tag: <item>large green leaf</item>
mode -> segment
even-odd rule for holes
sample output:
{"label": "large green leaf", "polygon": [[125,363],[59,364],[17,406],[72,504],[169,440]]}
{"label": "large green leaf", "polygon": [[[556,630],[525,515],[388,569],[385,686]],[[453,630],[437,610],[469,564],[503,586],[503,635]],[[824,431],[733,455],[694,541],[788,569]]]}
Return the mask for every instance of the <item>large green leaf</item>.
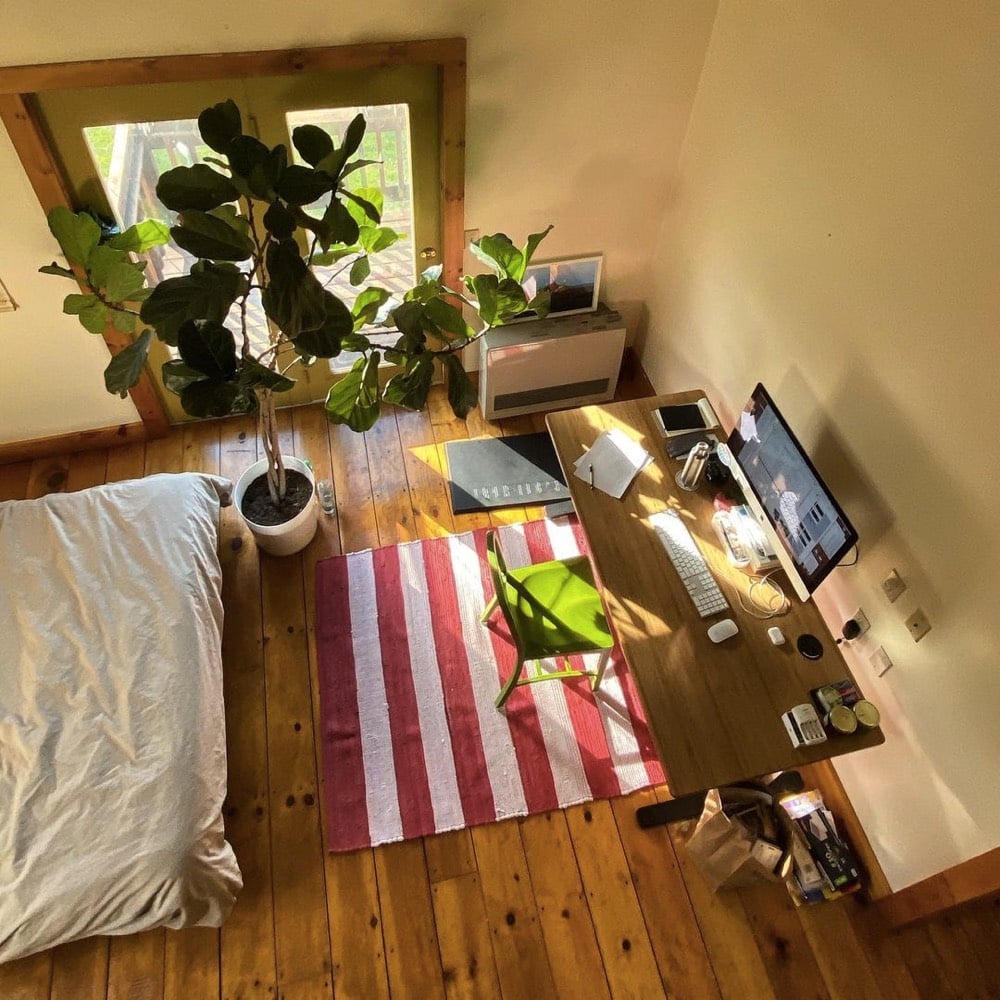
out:
{"label": "large green leaf", "polygon": [[56,206],[48,214],[48,224],[51,232],[58,242],[63,253],[71,263],[86,266],[93,251],[99,244],[101,233],[100,227],[92,217],[85,213],[74,213],[65,206]]}
{"label": "large green leaf", "polygon": [[331,151],[315,164],[316,168],[328,174],[335,182],[339,181],[342,172],[347,161],[358,149],[365,133],[365,120],[363,114],[357,114],[345,131],[342,145],[338,148]]}
{"label": "large green leaf", "polygon": [[366,431],[374,425],[380,415],[380,402],[378,380],[378,369],[381,358],[379,351],[372,351],[370,355],[355,362],[350,372],[330,388],[324,405],[329,421],[338,424],[345,424],[356,432]]}
{"label": "large green leaf", "polygon": [[529,235],[523,253],[524,269],[520,275],[510,275],[520,282],[524,277],[524,272],[530,264],[537,247],[554,227],[550,224],[544,231]]}
{"label": "large green leaf", "polygon": [[310,204],[332,191],[334,184],[329,176],[312,168],[298,165],[292,165],[287,167],[275,185],[276,194],[290,205],[299,206]]}
{"label": "large green leaf", "polygon": [[222,322],[238,297],[246,294],[248,279],[235,265],[226,263],[216,264],[209,261],[202,261],[195,264],[189,274],[160,282],[140,308],[140,315],[143,321],[154,326],[160,339],[172,346],[176,346],[179,327],[187,320],[203,319]]}
{"label": "large green leaf", "polygon": [[535,295],[527,304],[527,309],[535,313],[539,319],[543,319],[549,314],[551,307],[551,290],[547,287]]}
{"label": "large green leaf", "polygon": [[180,395],[187,386],[195,382],[206,380],[206,376],[179,359],[171,359],[161,366],[161,376],[164,386],[173,393]]}
{"label": "large green leaf", "polygon": [[523,254],[504,233],[485,236],[469,245],[475,256],[494,270],[498,277],[510,277],[520,280],[523,276],[525,267]]}
{"label": "large green leaf", "polygon": [[422,343],[424,339],[424,303],[417,301],[408,301],[395,308],[390,314],[390,319],[400,332]]}
{"label": "large green leaf", "polygon": [[477,393],[457,354],[444,355],[443,362],[447,372],[448,384],[448,399],[453,411],[458,418],[464,419],[477,402]]}
{"label": "large green leaf", "polygon": [[505,278],[499,282],[497,290],[497,301],[495,322],[504,323],[523,312],[527,307],[527,300],[522,287],[518,280],[511,278]]}
{"label": "large green leaf", "polygon": [[38,269],[40,273],[60,276],[76,280],[76,275],[71,269],[63,267],[54,262],[52,264],[43,266]]}
{"label": "large green leaf", "polygon": [[144,264],[133,262],[128,254],[120,250],[116,250],[107,245],[103,245],[96,248],[91,254],[88,269],[91,285],[95,288],[103,290],[104,298],[111,302],[117,303],[129,301],[145,286]]}
{"label": "large green leaf", "polygon": [[349,274],[350,283],[354,286],[360,285],[370,276],[371,268],[367,255],[363,255],[356,260],[352,265]]}
{"label": "large green leaf", "polygon": [[170,238],[169,226],[163,222],[153,219],[139,220],[139,222],[108,240],[106,245],[117,250],[136,253],[145,253],[153,247],[168,243]]}
{"label": "large green leaf", "polygon": [[378,253],[392,246],[401,238],[399,234],[391,228],[378,226],[362,226],[360,230],[360,243],[369,254]]}
{"label": "large green leaf", "polygon": [[156,185],[156,194],[161,203],[171,210],[179,212],[192,209],[206,211],[237,200],[239,196],[236,188],[230,179],[206,164],[200,163],[193,166],[179,166],[165,172],[159,178]]}
{"label": "large green leaf", "polygon": [[178,349],[182,361],[211,380],[222,381],[232,380],[236,376],[237,362],[233,333],[220,323],[209,321],[196,322],[188,321],[181,326],[178,335]]}
{"label": "large green leaf", "polygon": [[237,233],[246,236],[250,237],[250,223],[248,218],[242,215],[235,204],[228,203],[210,210],[207,214],[222,221]]}
{"label": "large green leaf", "polygon": [[307,163],[314,167],[327,156],[334,151],[334,144],[330,135],[323,129],[315,125],[307,124],[294,128],[292,135],[292,142],[298,152]]}
{"label": "large green leaf", "polygon": [[366,325],[374,322],[382,306],[389,298],[391,294],[387,289],[371,286],[361,291],[355,299],[351,311],[354,321],[353,325],[355,332]]}
{"label": "large green leaf", "polygon": [[465,320],[461,311],[442,298],[436,297],[428,300],[424,307],[427,315],[436,326],[447,333],[461,339],[469,339],[475,335],[475,331]]}
{"label": "large green leaf", "polygon": [[183,211],[179,218],[181,225],[172,227],[171,236],[176,244],[195,256],[212,260],[233,261],[247,260],[253,255],[254,245],[250,238],[237,231],[220,218],[200,211]]}
{"label": "large green leaf", "polygon": [[497,325],[499,280],[494,274],[480,274],[472,276],[465,276],[464,280],[467,287],[475,299],[480,316],[487,326]]}
{"label": "large green leaf", "polygon": [[242,134],[242,121],[239,109],[230,98],[202,111],[198,119],[199,131],[206,144],[220,154],[227,154],[232,141]]}
{"label": "large green leaf", "polygon": [[349,352],[360,353],[366,352],[373,346],[366,335],[354,332],[344,338],[342,345],[342,349]]}
{"label": "large green leaf", "polygon": [[288,391],[294,387],[295,381],[275,370],[262,364],[252,357],[244,357],[240,363],[239,380],[242,385],[250,389],[259,387],[269,389],[276,392],[283,392]]}
{"label": "large green leaf", "polygon": [[293,342],[298,353],[313,357],[333,358],[339,355],[343,349],[344,338],[350,335],[354,328],[354,320],[346,305],[331,292],[325,290],[323,299],[326,315],[321,327],[311,330],[303,330]]}
{"label": "large green leaf", "polygon": [[151,329],[146,329],[130,344],[113,356],[104,373],[105,386],[108,392],[118,394],[123,399],[128,395],[128,390],[138,382],[144,367],[153,333]]}
{"label": "large green leaf", "polygon": [[180,392],[181,406],[188,415],[200,418],[213,418],[224,417],[231,414],[248,412],[253,406],[246,397],[253,395],[234,382],[207,379],[191,383]]}
{"label": "large green leaf", "polygon": [[139,319],[134,313],[128,312],[118,309],[113,309],[108,312],[114,328],[124,333],[135,334],[139,326]]}
{"label": "large green leaf", "polygon": [[383,197],[381,192],[376,189],[368,188],[361,189],[352,192],[341,188],[338,192],[347,199],[347,209],[359,225],[365,225],[371,223],[380,224],[383,205]]}
{"label": "large green leaf", "polygon": [[423,272],[417,285],[406,291],[405,296],[407,301],[414,300],[424,302],[447,293],[447,289],[443,286],[440,280],[443,270],[442,265],[434,265]]}
{"label": "large green leaf", "polygon": [[324,213],[323,220],[324,232],[320,235],[321,245],[327,250],[331,244],[338,243],[352,246],[358,242],[359,234],[359,227],[356,220],[340,200],[334,196]]}
{"label": "large green leaf", "polygon": [[271,241],[267,250],[266,260],[269,284],[262,294],[262,302],[267,315],[289,339],[295,340],[303,331],[318,329],[323,323],[327,313],[324,288],[299,255],[299,249],[294,240]]}
{"label": "large green leaf", "polygon": [[71,294],[65,297],[63,305],[63,312],[69,315],[76,315],[85,329],[94,334],[102,334],[105,330],[110,319],[110,310],[93,294]]}
{"label": "large green leaf", "polygon": [[246,196],[273,202],[275,195],[275,187],[287,163],[287,151],[284,146],[278,146],[272,150],[252,136],[241,135],[233,139],[227,152],[231,168],[234,174],[233,183],[240,192]]}
{"label": "large green leaf", "polygon": [[263,218],[264,224],[268,231],[278,240],[290,239],[294,234],[297,227],[296,215],[280,202],[275,202],[268,207]]}
{"label": "large green leaf", "polygon": [[340,178],[342,182],[350,175],[369,166],[376,165],[380,165],[383,161],[359,158],[347,163],[341,173]]}
{"label": "large green leaf", "polygon": [[411,358],[404,369],[389,380],[383,393],[383,399],[387,402],[394,403],[415,410],[422,410],[426,403],[434,372],[433,355],[426,353]]}

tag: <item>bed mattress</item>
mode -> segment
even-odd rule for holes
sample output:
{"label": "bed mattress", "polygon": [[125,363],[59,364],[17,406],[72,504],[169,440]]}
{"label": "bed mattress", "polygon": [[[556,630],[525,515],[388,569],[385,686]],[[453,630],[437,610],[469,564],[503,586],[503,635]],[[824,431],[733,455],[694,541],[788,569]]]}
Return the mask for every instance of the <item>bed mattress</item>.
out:
{"label": "bed mattress", "polygon": [[235,857],[224,836],[221,809],[226,789],[226,750],[222,694],[220,566],[217,553],[219,508],[231,488],[226,480],[198,474],[156,476],[35,500],[0,504],[0,962],[95,934],[128,934],[155,926],[221,925],[242,883]]}

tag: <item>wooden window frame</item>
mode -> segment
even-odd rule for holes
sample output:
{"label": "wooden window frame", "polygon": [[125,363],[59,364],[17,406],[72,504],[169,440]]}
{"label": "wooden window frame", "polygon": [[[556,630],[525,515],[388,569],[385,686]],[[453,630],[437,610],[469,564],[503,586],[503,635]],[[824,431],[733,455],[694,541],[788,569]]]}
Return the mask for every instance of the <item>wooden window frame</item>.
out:
{"label": "wooden window frame", "polygon": [[[73,88],[293,75],[321,71],[350,71],[431,64],[439,69],[441,88],[440,124],[441,128],[440,175],[442,218],[442,260],[445,283],[457,288],[461,280],[464,243],[464,197],[466,82],[466,42],[462,37],[431,40],[372,43],[285,50],[127,58],[8,67],[0,67],[0,116],[41,206],[46,213],[59,204],[73,208],[66,181],[48,143],[35,110],[34,95],[46,91]],[[130,393],[149,438],[165,432],[169,422],[148,369]],[[130,337],[109,327],[103,336],[112,355],[132,341]]]}

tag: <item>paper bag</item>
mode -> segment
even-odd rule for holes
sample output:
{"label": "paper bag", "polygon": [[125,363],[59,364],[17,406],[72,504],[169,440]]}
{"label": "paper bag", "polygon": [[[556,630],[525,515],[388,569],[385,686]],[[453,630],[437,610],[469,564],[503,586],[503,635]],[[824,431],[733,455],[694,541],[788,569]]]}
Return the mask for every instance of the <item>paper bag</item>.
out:
{"label": "paper bag", "polygon": [[[792,863],[790,822],[766,791],[756,789],[727,787],[710,791],[706,796],[703,812],[687,844],[687,849],[712,891],[727,888],[781,881],[790,873]],[[759,835],[758,829],[762,825],[767,836]],[[754,820],[741,819],[740,813]]]}

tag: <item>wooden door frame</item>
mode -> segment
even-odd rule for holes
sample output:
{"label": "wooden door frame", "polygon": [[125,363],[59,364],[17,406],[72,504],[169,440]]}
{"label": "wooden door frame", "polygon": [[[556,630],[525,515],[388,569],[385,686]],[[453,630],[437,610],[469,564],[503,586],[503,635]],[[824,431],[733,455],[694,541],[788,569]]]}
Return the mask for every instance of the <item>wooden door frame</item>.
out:
{"label": "wooden door frame", "polygon": [[[456,289],[461,281],[463,260],[466,87],[466,42],[462,37],[431,40],[373,43],[250,52],[143,57],[6,67],[0,67],[0,116],[41,206],[46,213],[58,205],[74,208],[66,181],[48,143],[35,108],[34,94],[59,89],[304,74],[319,71],[349,71],[431,64],[439,69],[441,88],[441,124],[440,174],[442,219],[442,259],[445,284]],[[163,434],[168,426],[167,414],[148,368],[130,393],[148,437]],[[103,337],[112,355],[131,343],[131,337],[109,327]]]}

